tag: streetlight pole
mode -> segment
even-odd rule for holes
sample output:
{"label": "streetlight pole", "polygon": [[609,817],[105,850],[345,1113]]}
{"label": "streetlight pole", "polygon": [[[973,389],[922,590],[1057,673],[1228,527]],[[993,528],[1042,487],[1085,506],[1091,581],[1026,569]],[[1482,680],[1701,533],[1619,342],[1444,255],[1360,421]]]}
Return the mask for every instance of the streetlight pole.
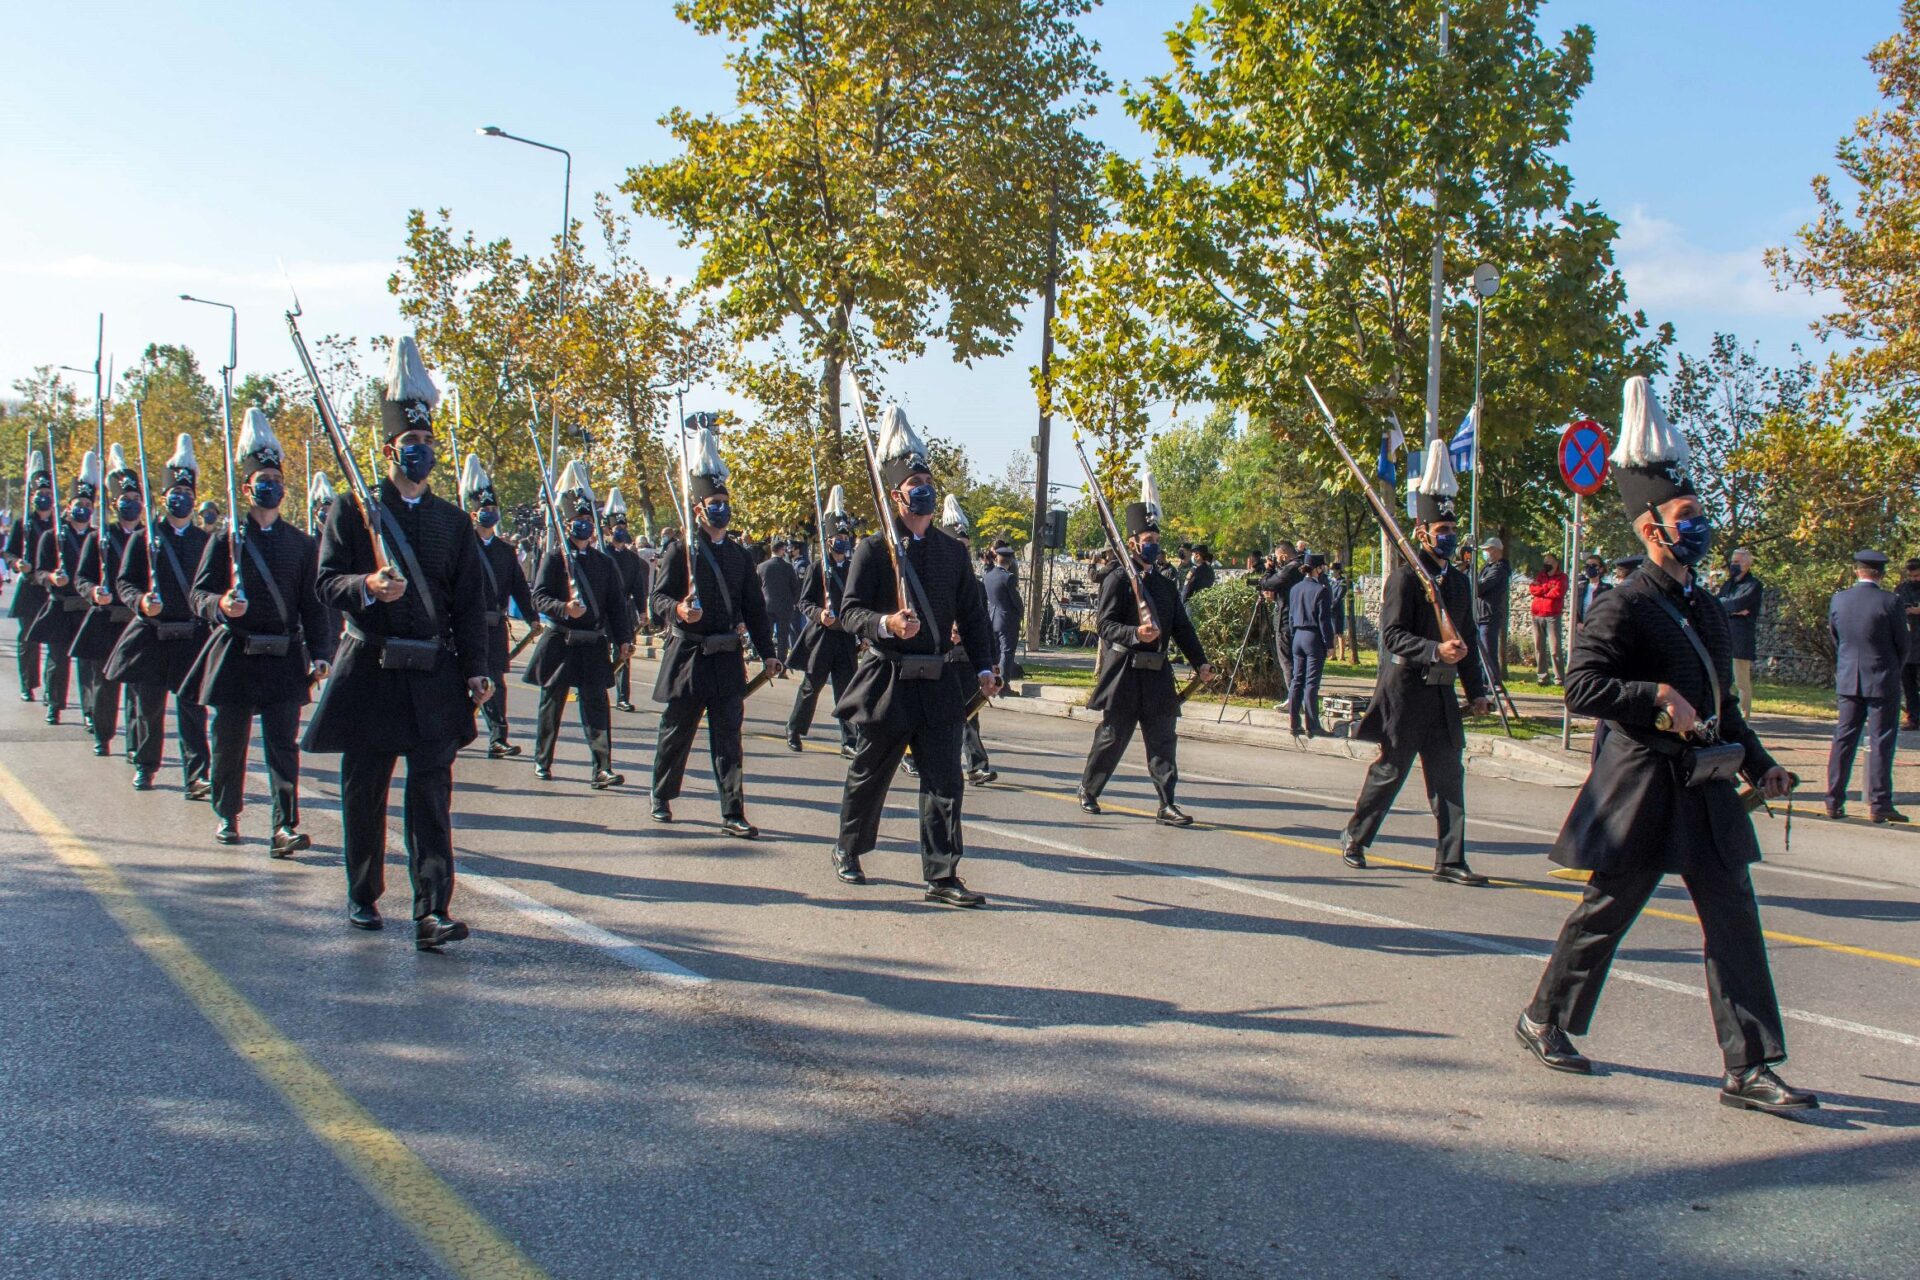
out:
{"label": "streetlight pole", "polygon": [[[562,155],[564,160],[563,215],[559,270],[560,274],[557,308],[559,318],[564,319],[570,260],[570,243],[571,239],[570,210],[571,154],[567,149],[534,140],[508,132],[495,125],[479,127],[475,132],[480,136],[501,138]],[[551,411],[549,457],[557,457],[560,393],[556,384]]]}
{"label": "streetlight pole", "polygon": [[[200,298],[183,292],[179,297],[184,301],[226,309],[230,315],[230,343],[228,360],[222,367],[222,404],[226,440],[232,441],[231,407],[233,375],[237,367],[237,310],[233,305]],[[231,468],[234,464],[233,458],[228,457],[223,460],[226,467]],[[235,512],[227,512],[229,521],[237,519]]]}
{"label": "streetlight pole", "polygon": [[[1432,250],[1430,300],[1430,323],[1426,395],[1426,448],[1434,447],[1437,440],[1445,447],[1439,436],[1442,332],[1444,295],[1444,253],[1445,237],[1442,204],[1442,188],[1445,176],[1444,167],[1436,164],[1433,193],[1434,232]],[[1448,15],[1443,7],[1439,21],[1439,53],[1443,63],[1448,54],[1449,46]]]}
{"label": "streetlight pole", "polygon": [[1475,315],[1473,423],[1473,450],[1471,460],[1470,501],[1470,538],[1473,549],[1473,562],[1477,572],[1481,539],[1478,519],[1478,489],[1481,471],[1483,420],[1483,401],[1481,384],[1483,319],[1484,302],[1496,294],[1500,284],[1499,270],[1491,264],[1483,263],[1474,269]]}
{"label": "streetlight pole", "polygon": [[1043,403],[1034,440],[1035,468],[1035,491],[1030,548],[1028,615],[1026,621],[1026,643],[1030,652],[1041,645],[1045,603],[1039,592],[1044,578],[1043,568],[1051,564],[1045,545],[1051,505],[1049,479],[1053,335],[1057,293],[1059,237],[1057,223],[1057,188],[1050,194],[1047,270],[1044,290],[1042,344],[1039,371]]}

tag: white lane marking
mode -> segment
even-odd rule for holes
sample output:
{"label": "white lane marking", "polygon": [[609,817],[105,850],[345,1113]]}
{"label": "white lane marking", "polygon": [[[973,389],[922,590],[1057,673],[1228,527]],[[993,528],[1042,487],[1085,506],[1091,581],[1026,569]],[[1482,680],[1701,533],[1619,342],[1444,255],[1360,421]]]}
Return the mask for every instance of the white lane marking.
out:
{"label": "white lane marking", "polygon": [[[1151,874],[1177,878],[1342,919],[1408,931],[1500,955],[1546,961],[1550,954],[1543,950],[1521,947],[1468,933],[1447,930],[1294,895],[1180,867],[1137,860],[1039,836],[997,824],[976,821],[969,824],[974,830],[1039,847],[1125,866]],[[1783,1018],[1920,1050],[1920,1036],[1797,1009],[1782,1008]],[[1609,972],[1613,978],[1676,994],[1707,999],[1706,989],[1615,966]]]}

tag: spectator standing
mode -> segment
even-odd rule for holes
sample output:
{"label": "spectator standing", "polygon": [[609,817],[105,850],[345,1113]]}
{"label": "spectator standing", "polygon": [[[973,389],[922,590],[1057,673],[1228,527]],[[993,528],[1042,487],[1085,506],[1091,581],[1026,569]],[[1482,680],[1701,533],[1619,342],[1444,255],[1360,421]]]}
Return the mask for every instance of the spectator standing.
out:
{"label": "spectator standing", "polygon": [[1750,714],[1754,705],[1752,670],[1757,651],[1757,623],[1762,603],[1764,584],[1752,574],[1752,552],[1741,547],[1731,554],[1729,576],[1716,594],[1728,616],[1735,680],[1744,712]]}
{"label": "spectator standing", "polygon": [[784,537],[773,542],[772,553],[757,569],[768,619],[773,632],[773,656],[783,664],[798,635],[794,622],[797,612],[799,596],[799,579],[787,554],[788,545]]}
{"label": "spectator standing", "polygon": [[1330,564],[1326,579],[1329,589],[1335,632],[1333,647],[1334,661],[1357,661],[1357,654],[1352,653],[1349,635],[1349,623],[1350,585],[1341,562],[1336,560]]}
{"label": "spectator standing", "polygon": [[1293,681],[1293,668],[1291,644],[1292,628],[1289,610],[1290,590],[1304,577],[1298,554],[1293,546],[1283,542],[1276,545],[1267,575],[1260,580],[1259,587],[1266,599],[1272,602],[1276,657],[1282,673],[1281,687],[1289,693],[1276,709],[1287,710],[1291,707],[1291,688]]}
{"label": "spectator standing", "polygon": [[1531,599],[1530,607],[1535,641],[1537,678],[1541,685],[1552,685],[1565,678],[1564,625],[1563,621],[1569,582],[1557,557],[1550,554],[1543,558],[1542,567],[1534,576],[1529,588]]}
{"label": "spectator standing", "polygon": [[1605,580],[1605,563],[1597,553],[1587,557],[1583,567],[1581,580],[1575,589],[1575,604],[1574,621],[1577,634],[1579,628],[1584,625],[1590,610],[1600,597],[1612,589],[1612,584]]}
{"label": "spectator standing", "polygon": [[1509,625],[1511,567],[1501,538],[1491,535],[1480,546],[1488,559],[1476,578],[1474,614],[1479,642],[1479,650],[1489,670],[1503,684],[1506,677],[1506,639]]}
{"label": "spectator standing", "polygon": [[1920,559],[1909,559],[1906,563],[1906,575],[1895,593],[1901,605],[1908,633],[1907,658],[1902,668],[1904,708],[1903,728],[1910,729],[1920,728]]}
{"label": "spectator standing", "polygon": [[1186,574],[1180,585],[1180,598],[1183,605],[1189,604],[1194,596],[1214,586],[1216,582],[1216,574],[1210,549],[1205,544],[1188,549],[1190,560]]}
{"label": "spectator standing", "polygon": [[1829,760],[1825,813],[1831,818],[1842,818],[1852,767],[1864,728],[1870,740],[1870,767],[1865,787],[1870,817],[1875,823],[1906,823],[1908,818],[1893,808],[1892,768],[1897,736],[1897,716],[1902,668],[1909,654],[1907,621],[1896,598],[1880,586],[1887,558],[1877,551],[1863,550],[1854,555],[1857,583],[1833,596],[1828,617],[1835,644],[1838,715]]}

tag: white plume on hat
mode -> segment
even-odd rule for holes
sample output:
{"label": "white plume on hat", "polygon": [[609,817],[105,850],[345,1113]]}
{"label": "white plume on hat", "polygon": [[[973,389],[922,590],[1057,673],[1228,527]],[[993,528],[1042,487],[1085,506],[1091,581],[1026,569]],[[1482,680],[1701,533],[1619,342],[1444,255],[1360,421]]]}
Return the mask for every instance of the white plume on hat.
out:
{"label": "white plume on hat", "polygon": [[265,413],[257,406],[247,410],[241,431],[235,443],[235,461],[251,458],[255,459],[262,465],[278,466],[285,454]]}
{"label": "white plume on hat", "polygon": [[1670,464],[1684,468],[1690,457],[1690,448],[1683,434],[1674,428],[1652,395],[1648,378],[1643,375],[1635,375],[1626,381],[1623,394],[1623,406],[1619,438],[1611,458],[1616,465],[1628,467],[1646,467]]}
{"label": "white plume on hat", "polygon": [[106,475],[111,476],[122,473],[132,473],[133,469],[127,458],[123,447],[118,441],[110,445]]}
{"label": "white plume on hat", "polygon": [[193,472],[197,477],[198,469],[192,436],[188,433],[182,432],[177,437],[176,447],[172,455],[165,464],[170,470]]}
{"label": "white plume on hat", "polygon": [[613,488],[610,492],[601,513],[605,516],[626,515],[629,508],[619,488]]}
{"label": "white plume on hat", "polygon": [[394,401],[417,400],[425,402],[430,409],[437,409],[441,394],[428,374],[414,338],[410,335],[400,337],[391,350],[385,390],[386,398]]}
{"label": "white plume on hat", "polygon": [[709,427],[701,427],[696,434],[689,460],[689,474],[693,476],[704,476],[717,481],[725,481],[731,474],[719,451],[718,438]]}
{"label": "white plume on hat", "polygon": [[591,494],[588,474],[584,465],[578,458],[568,462],[562,476],[559,490],[564,493],[578,493]]}
{"label": "white plume on hat", "polygon": [[1459,483],[1451,463],[1450,451],[1444,440],[1437,438],[1428,444],[1422,475],[1412,485],[1413,491],[1435,497],[1452,497],[1459,493]]}
{"label": "white plume on hat", "polygon": [[898,404],[890,404],[884,412],[880,426],[877,458],[882,464],[910,457],[925,459],[927,455],[926,446]]}
{"label": "white plume on hat", "polygon": [[1157,524],[1161,517],[1162,512],[1157,485],[1150,468],[1143,467],[1140,495],[1140,500],[1147,510],[1149,518]]}
{"label": "white plume on hat", "polygon": [[[29,483],[35,476],[47,474],[48,470],[46,456],[43,450],[35,448],[30,454],[27,460],[25,473]],[[836,493],[840,491],[836,488]]]}
{"label": "white plume on hat", "polygon": [[316,508],[332,503],[336,497],[336,493],[329,479],[324,472],[315,476],[309,488],[308,497],[308,508]]}
{"label": "white plume on hat", "polygon": [[950,493],[945,496],[941,521],[943,527],[957,536],[964,537],[971,533],[971,525],[956,496]]}
{"label": "white plume on hat", "polygon": [[74,482],[78,485],[90,485],[97,491],[100,485],[102,477],[101,464],[98,454],[91,449],[84,454],[80,471]]}
{"label": "white plume on hat", "polygon": [[825,508],[825,514],[837,517],[846,516],[847,512],[845,491],[842,485],[836,484],[831,488]]}
{"label": "white plume on hat", "polygon": [[463,494],[472,494],[491,486],[490,475],[475,453],[469,452],[466,456],[461,474],[460,489]]}

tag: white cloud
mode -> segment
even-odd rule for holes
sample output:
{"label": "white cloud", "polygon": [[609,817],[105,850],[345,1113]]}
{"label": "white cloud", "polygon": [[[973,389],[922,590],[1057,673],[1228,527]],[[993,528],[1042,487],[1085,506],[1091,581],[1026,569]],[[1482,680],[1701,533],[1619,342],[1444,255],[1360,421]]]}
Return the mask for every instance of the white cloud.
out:
{"label": "white cloud", "polygon": [[1729,250],[1708,250],[1696,244],[1678,224],[1649,214],[1644,206],[1634,206],[1622,220],[1615,255],[1627,283],[1631,306],[1645,310],[1656,321],[1674,312],[1741,318],[1813,320],[1830,304],[1820,296],[1776,289],[1762,258],[1768,244]]}
{"label": "white cloud", "polygon": [[[109,260],[89,254],[35,262],[0,262],[0,276],[9,276],[99,282],[160,282],[177,291],[224,289],[284,291],[285,283],[277,268],[263,271],[243,272],[172,262],[130,262]],[[372,289],[383,294],[394,263],[379,261],[345,262],[294,262],[287,263],[287,271],[302,293],[354,292]]]}

